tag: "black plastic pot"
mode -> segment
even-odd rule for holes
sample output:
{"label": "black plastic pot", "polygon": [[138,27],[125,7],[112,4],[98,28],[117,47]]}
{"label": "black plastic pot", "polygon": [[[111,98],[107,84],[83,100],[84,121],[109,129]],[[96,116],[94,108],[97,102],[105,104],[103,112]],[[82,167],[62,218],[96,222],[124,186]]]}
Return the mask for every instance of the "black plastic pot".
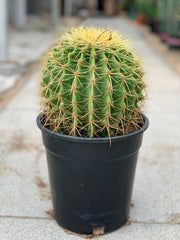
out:
{"label": "black plastic pot", "polygon": [[54,211],[56,220],[62,227],[79,234],[92,234],[99,229],[105,233],[116,229],[124,225],[128,218],[137,159],[139,149],[142,141],[143,133],[147,128],[149,123],[147,117],[143,115],[145,123],[143,127],[137,131],[127,135],[111,138],[111,146],[108,138],[83,138],[64,135],[53,132],[42,126],[40,114],[37,119],[37,123],[42,132],[43,142],[46,148],[50,182]]}

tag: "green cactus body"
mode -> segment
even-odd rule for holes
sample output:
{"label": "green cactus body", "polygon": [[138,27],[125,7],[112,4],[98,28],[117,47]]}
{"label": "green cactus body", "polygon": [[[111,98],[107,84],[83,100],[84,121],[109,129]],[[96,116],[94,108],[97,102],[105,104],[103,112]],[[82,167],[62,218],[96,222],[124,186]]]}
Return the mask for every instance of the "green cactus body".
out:
{"label": "green cactus body", "polygon": [[57,45],[52,51],[45,69],[42,84],[42,101],[43,113],[46,119],[45,123],[53,130],[57,132],[74,136],[93,137],[102,137],[122,135],[130,131],[131,126],[137,127],[142,118],[140,114],[140,108],[138,103],[144,99],[143,90],[145,85],[142,79],[143,73],[139,63],[130,51],[126,40],[108,30],[103,31],[99,29],[90,28],[90,29],[79,28],[72,31],[71,34],[65,35],[62,42]]}

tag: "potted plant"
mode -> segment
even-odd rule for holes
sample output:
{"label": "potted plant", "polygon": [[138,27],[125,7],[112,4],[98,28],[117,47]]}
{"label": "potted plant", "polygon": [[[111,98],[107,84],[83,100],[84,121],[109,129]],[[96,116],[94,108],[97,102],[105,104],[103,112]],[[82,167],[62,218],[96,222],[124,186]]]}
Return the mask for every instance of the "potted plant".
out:
{"label": "potted plant", "polygon": [[135,13],[135,1],[133,0],[125,0],[122,2],[122,6],[123,8],[127,13],[130,18],[134,20],[136,18]]}
{"label": "potted plant", "polygon": [[159,19],[158,8],[158,4],[157,0],[151,0],[151,1],[149,0],[149,6],[148,11],[149,9],[148,13],[149,11],[148,18],[148,23],[152,32],[158,33],[159,29]]}
{"label": "potted plant", "polygon": [[46,148],[51,191],[55,217],[56,221],[64,228],[79,234],[92,234],[96,235],[114,230],[125,224],[128,218],[138,151],[140,147],[144,131],[148,126],[148,119],[141,111],[141,104],[145,97],[144,93],[145,87],[141,65],[126,39],[110,29],[105,30],[79,27],[64,35],[61,40],[51,51],[42,81],[42,112],[37,118],[37,123],[42,132],[43,142]]}
{"label": "potted plant", "polygon": [[171,0],[167,0],[167,10],[168,8],[167,15],[167,35],[168,35],[167,39],[167,43],[169,47],[169,48],[173,49],[180,48],[180,1],[176,0],[170,1]]}
{"label": "potted plant", "polygon": [[167,29],[167,0],[158,0],[158,10],[159,26],[159,35],[162,42],[166,42],[168,38]]}
{"label": "potted plant", "polygon": [[148,4],[147,0],[136,0],[135,4],[136,2],[137,14],[137,22],[141,24],[146,24],[147,22],[147,14],[148,9],[147,7],[148,5],[147,2]]}

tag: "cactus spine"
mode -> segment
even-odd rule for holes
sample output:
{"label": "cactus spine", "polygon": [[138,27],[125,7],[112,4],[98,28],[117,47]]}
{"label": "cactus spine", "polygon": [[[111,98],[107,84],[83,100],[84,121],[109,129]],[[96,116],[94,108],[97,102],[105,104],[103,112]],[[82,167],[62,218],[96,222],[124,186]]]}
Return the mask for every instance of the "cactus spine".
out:
{"label": "cactus spine", "polygon": [[66,34],[51,52],[47,65],[44,70],[42,84],[42,105],[44,120],[44,125],[57,132],[74,136],[91,137],[108,137],[120,135],[130,132],[138,128],[139,123],[142,123],[139,104],[144,98],[143,90],[145,85],[142,79],[143,73],[139,62],[132,53],[127,40],[120,36],[115,32],[111,32],[111,29],[104,30],[100,29],[79,27]]}

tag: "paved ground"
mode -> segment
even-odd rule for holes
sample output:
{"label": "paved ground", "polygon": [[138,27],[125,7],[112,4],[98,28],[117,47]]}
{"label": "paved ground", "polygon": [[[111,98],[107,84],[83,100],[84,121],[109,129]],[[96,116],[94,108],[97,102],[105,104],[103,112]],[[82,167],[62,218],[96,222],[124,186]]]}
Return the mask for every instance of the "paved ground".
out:
{"label": "paved ground", "polygon": [[22,29],[13,28],[12,25],[9,29],[8,42],[8,62],[4,64],[0,63],[0,83],[1,87],[0,90],[0,94],[10,89],[15,85],[17,80],[19,79],[23,72],[25,72],[28,65],[38,60],[44,52],[54,44],[57,40],[61,34],[66,29],[72,25],[72,23],[76,25],[81,20],[78,18],[62,18],[55,26],[51,25],[48,19],[43,20],[34,18],[28,20],[26,27]]}
{"label": "paved ground", "polygon": [[[0,85],[1,83],[0,94],[8,90],[14,86],[16,82],[25,70],[28,64],[35,61],[52,45],[57,33],[56,28],[51,26],[47,22],[43,23],[39,21],[35,20],[33,21],[29,21],[25,29],[18,29],[10,27],[9,31],[8,42],[8,61],[5,65],[0,64]],[[60,25],[62,29],[64,28]]]}
{"label": "paved ground", "polygon": [[[146,108],[146,113],[150,120],[150,126],[144,136],[144,140],[139,157],[132,200],[132,204],[130,216],[130,225],[124,227],[110,234],[99,237],[99,239],[126,240],[180,240],[180,183],[179,179],[180,173],[179,159],[180,153],[180,133],[179,129],[180,113],[180,79],[178,74],[171,68],[167,64],[146,42],[126,20],[118,18],[108,19],[90,19],[86,21],[85,25],[91,25],[107,27],[111,26],[127,36],[131,38],[144,61],[145,72],[147,72],[145,77],[148,86],[149,98]],[[42,145],[40,133],[36,126],[36,117],[39,111],[39,83],[41,76],[39,67],[31,76],[23,87],[13,99],[0,113],[1,124],[0,127],[0,160],[1,164],[0,177],[0,240],[63,240],[81,239],[81,237],[66,234],[56,223],[51,215],[52,208],[44,149]]]}
{"label": "paved ground", "polygon": [[152,46],[154,50],[158,52],[162,57],[163,58],[165,58],[169,65],[173,68],[180,74],[180,49],[170,49],[167,43],[162,43],[162,42],[159,37],[158,34],[154,33],[151,32],[149,26],[147,25],[138,24],[137,22],[128,18],[126,18],[138,31],[140,35],[145,38],[148,43]]}

